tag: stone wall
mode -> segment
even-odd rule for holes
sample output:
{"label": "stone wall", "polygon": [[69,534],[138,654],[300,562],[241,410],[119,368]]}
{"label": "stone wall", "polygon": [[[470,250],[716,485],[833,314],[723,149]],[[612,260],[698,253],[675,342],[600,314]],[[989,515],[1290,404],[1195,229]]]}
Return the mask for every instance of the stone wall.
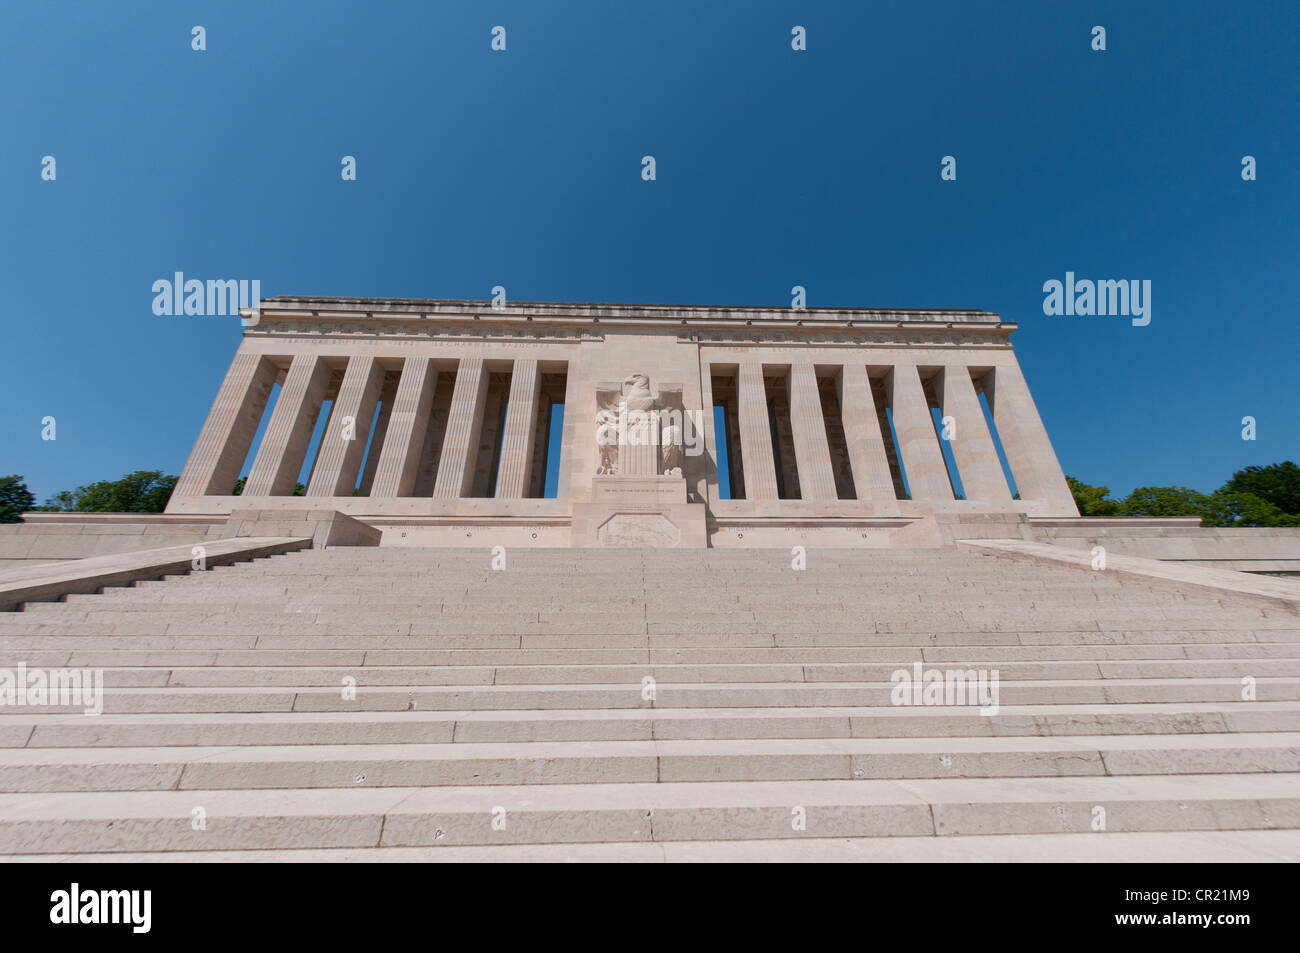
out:
{"label": "stone wall", "polygon": [[[1300,573],[1300,528],[1201,528],[1197,519],[1034,519],[1015,513],[946,512],[872,517],[864,506],[859,513],[836,512],[837,506],[807,501],[714,501],[704,516],[707,541],[693,529],[689,545],[719,548],[788,548],[793,545],[828,548],[943,548],[961,539],[1019,539],[1043,542],[1073,550],[1089,550],[1100,544],[1109,553],[1248,572]],[[235,536],[310,536],[318,546],[492,547],[549,548],[592,545],[585,522],[577,535],[561,500],[520,500],[518,514],[503,516],[473,505],[487,501],[460,500],[446,516],[378,516],[303,509],[303,498],[292,498],[224,516],[194,517],[159,514],[26,514],[24,524],[0,524],[0,570],[182,545]]]}
{"label": "stone wall", "polygon": [[226,522],[225,518],[186,517],[182,519],[160,514],[59,514],[27,513],[22,524],[0,524],[0,569],[29,566],[194,543],[221,536]]}
{"label": "stone wall", "polygon": [[1235,528],[1201,527],[1197,519],[1146,520],[1142,519],[1081,519],[1075,520],[1029,520],[1033,535],[1038,540],[1071,549],[1088,549],[1101,545],[1110,553],[1188,563],[1213,568],[1252,572],[1300,572],[1300,528]]}

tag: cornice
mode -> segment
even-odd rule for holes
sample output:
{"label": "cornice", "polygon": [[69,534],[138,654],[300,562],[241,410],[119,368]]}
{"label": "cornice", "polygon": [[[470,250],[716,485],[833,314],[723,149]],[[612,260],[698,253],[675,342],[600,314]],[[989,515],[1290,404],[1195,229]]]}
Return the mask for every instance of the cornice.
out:
{"label": "cornice", "polygon": [[782,309],[661,305],[566,304],[543,302],[515,302],[499,308],[488,302],[434,300],[277,297],[261,300],[257,324],[244,329],[248,336],[293,334],[319,337],[384,336],[481,339],[592,340],[620,330],[674,330],[680,340],[699,343],[895,343],[964,343],[1005,345],[1016,324],[999,320],[997,313],[971,310]]}

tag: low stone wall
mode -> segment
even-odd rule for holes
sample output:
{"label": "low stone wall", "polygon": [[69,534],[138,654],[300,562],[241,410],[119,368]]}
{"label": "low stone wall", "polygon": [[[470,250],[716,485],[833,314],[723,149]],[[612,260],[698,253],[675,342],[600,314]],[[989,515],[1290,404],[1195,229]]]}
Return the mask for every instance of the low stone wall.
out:
{"label": "low stone wall", "polygon": [[246,509],[228,515],[182,516],[171,514],[24,513],[24,523],[0,525],[0,571],[145,551],[237,537],[312,537],[315,546],[338,545],[378,545],[383,533],[368,524],[333,511],[298,508],[269,511]]}
{"label": "low stone wall", "polygon": [[0,612],[19,611],[29,602],[57,601],[71,594],[97,593],[108,587],[121,587],[145,580],[154,580],[285,553],[312,547],[310,538],[272,538],[208,540],[202,544],[202,563],[195,563],[196,553],[189,544],[61,562],[51,565],[27,565],[0,572]]}
{"label": "low stone wall", "polygon": [[1250,572],[1300,572],[1300,528],[1237,528],[1201,527],[1196,519],[1143,520],[1139,519],[1029,520],[1032,538],[1073,550],[1090,550],[1096,546],[1103,546],[1108,553],[1192,564],[1205,567]]}
{"label": "low stone wall", "polygon": [[[1300,573],[1300,528],[1202,528],[1197,519],[1026,518],[1023,514],[955,512],[885,518],[835,516],[822,504],[810,504],[786,514],[777,502],[718,501],[707,518],[708,545],[717,548],[788,548],[795,544],[833,548],[932,548],[952,546],[960,539],[1020,539],[1042,542],[1077,551],[1104,545],[1108,553],[1255,573]],[[316,546],[478,546],[491,545],[562,547],[573,545],[571,519],[568,515],[536,516],[351,517],[329,509],[306,509],[300,498],[272,506],[201,515],[26,513],[21,524],[0,524],[0,570],[139,551],[241,536],[311,536]]]}
{"label": "low stone wall", "polygon": [[1216,598],[1227,595],[1238,601],[1262,607],[1280,607],[1291,613],[1300,608],[1300,582],[1263,575],[1254,576],[1234,571],[1226,571],[1185,560],[1178,561],[1158,560],[1120,554],[1108,551],[1104,567],[1098,567],[1087,552],[1069,547],[1024,540],[989,540],[963,540],[958,547],[1015,559],[1063,564],[1087,571],[1111,573],[1140,579],[1144,585],[1179,593],[1202,593]]}
{"label": "low stone wall", "polygon": [[330,546],[379,546],[383,532],[362,521],[331,510],[274,510],[238,509],[232,511],[220,535],[227,538],[244,537],[304,537],[312,539],[315,549]]}
{"label": "low stone wall", "polygon": [[0,570],[197,543],[224,535],[226,517],[178,517],[161,514],[105,514],[25,513],[23,523],[0,525]]}

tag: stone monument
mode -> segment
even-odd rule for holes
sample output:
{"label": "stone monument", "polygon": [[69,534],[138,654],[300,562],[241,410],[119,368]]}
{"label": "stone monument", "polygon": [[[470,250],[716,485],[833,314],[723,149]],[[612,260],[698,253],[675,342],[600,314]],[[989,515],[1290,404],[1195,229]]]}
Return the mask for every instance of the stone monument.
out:
{"label": "stone monument", "polygon": [[[277,297],[245,316],[249,324],[168,506],[168,513],[217,516],[235,509],[302,509],[293,486],[302,481],[310,510],[341,512],[381,531],[384,545],[481,545],[484,540],[526,546],[899,546],[938,545],[945,523],[1078,517],[1073,500],[1010,344],[1016,325],[985,311],[760,308],[298,297]],[[232,494],[239,477],[246,476],[241,497]]]}

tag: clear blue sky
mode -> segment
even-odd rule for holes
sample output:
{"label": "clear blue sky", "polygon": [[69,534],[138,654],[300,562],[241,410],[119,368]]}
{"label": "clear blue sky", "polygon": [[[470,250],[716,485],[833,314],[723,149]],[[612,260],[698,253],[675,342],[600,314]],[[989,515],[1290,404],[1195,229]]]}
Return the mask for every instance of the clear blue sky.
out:
{"label": "clear blue sky", "polygon": [[[1300,457],[1296,362],[1300,265],[1300,2],[1090,2],[780,3],[776,2],[38,3],[9,0],[0,13],[0,263],[4,300],[0,473],[23,473],[40,500],[61,489],[143,468],[179,472],[238,341],[233,319],[153,315],[151,283],[178,270],[197,278],[261,278],[263,294],[484,298],[500,283],[513,299],[789,305],[791,285],[805,285],[810,306],[959,307],[993,310],[1022,325],[1013,342],[1066,472],[1121,494],[1138,485],[1179,483],[1211,491],[1239,467]],[[1136,329],[1125,318],[1044,317],[1042,283],[1070,270],[1082,277],[1152,280],[1152,324]],[[357,157],[358,181],[340,180],[341,156]],[[957,157],[957,181],[940,181],[941,156]],[[492,26],[507,27],[507,52],[490,51]],[[659,180],[642,182],[640,158],[655,155]],[[790,50],[792,26],[807,27],[808,51]],[[1240,439],[1242,416],[1258,418],[1258,441]],[[1092,52],[1090,29],[1106,26],[1108,51]],[[207,28],[207,52],[190,50],[192,26]],[[1242,182],[1240,161],[1255,155],[1259,180]],[[57,158],[57,181],[41,181],[42,156]],[[57,417],[58,440],[41,441],[43,416]]]}

